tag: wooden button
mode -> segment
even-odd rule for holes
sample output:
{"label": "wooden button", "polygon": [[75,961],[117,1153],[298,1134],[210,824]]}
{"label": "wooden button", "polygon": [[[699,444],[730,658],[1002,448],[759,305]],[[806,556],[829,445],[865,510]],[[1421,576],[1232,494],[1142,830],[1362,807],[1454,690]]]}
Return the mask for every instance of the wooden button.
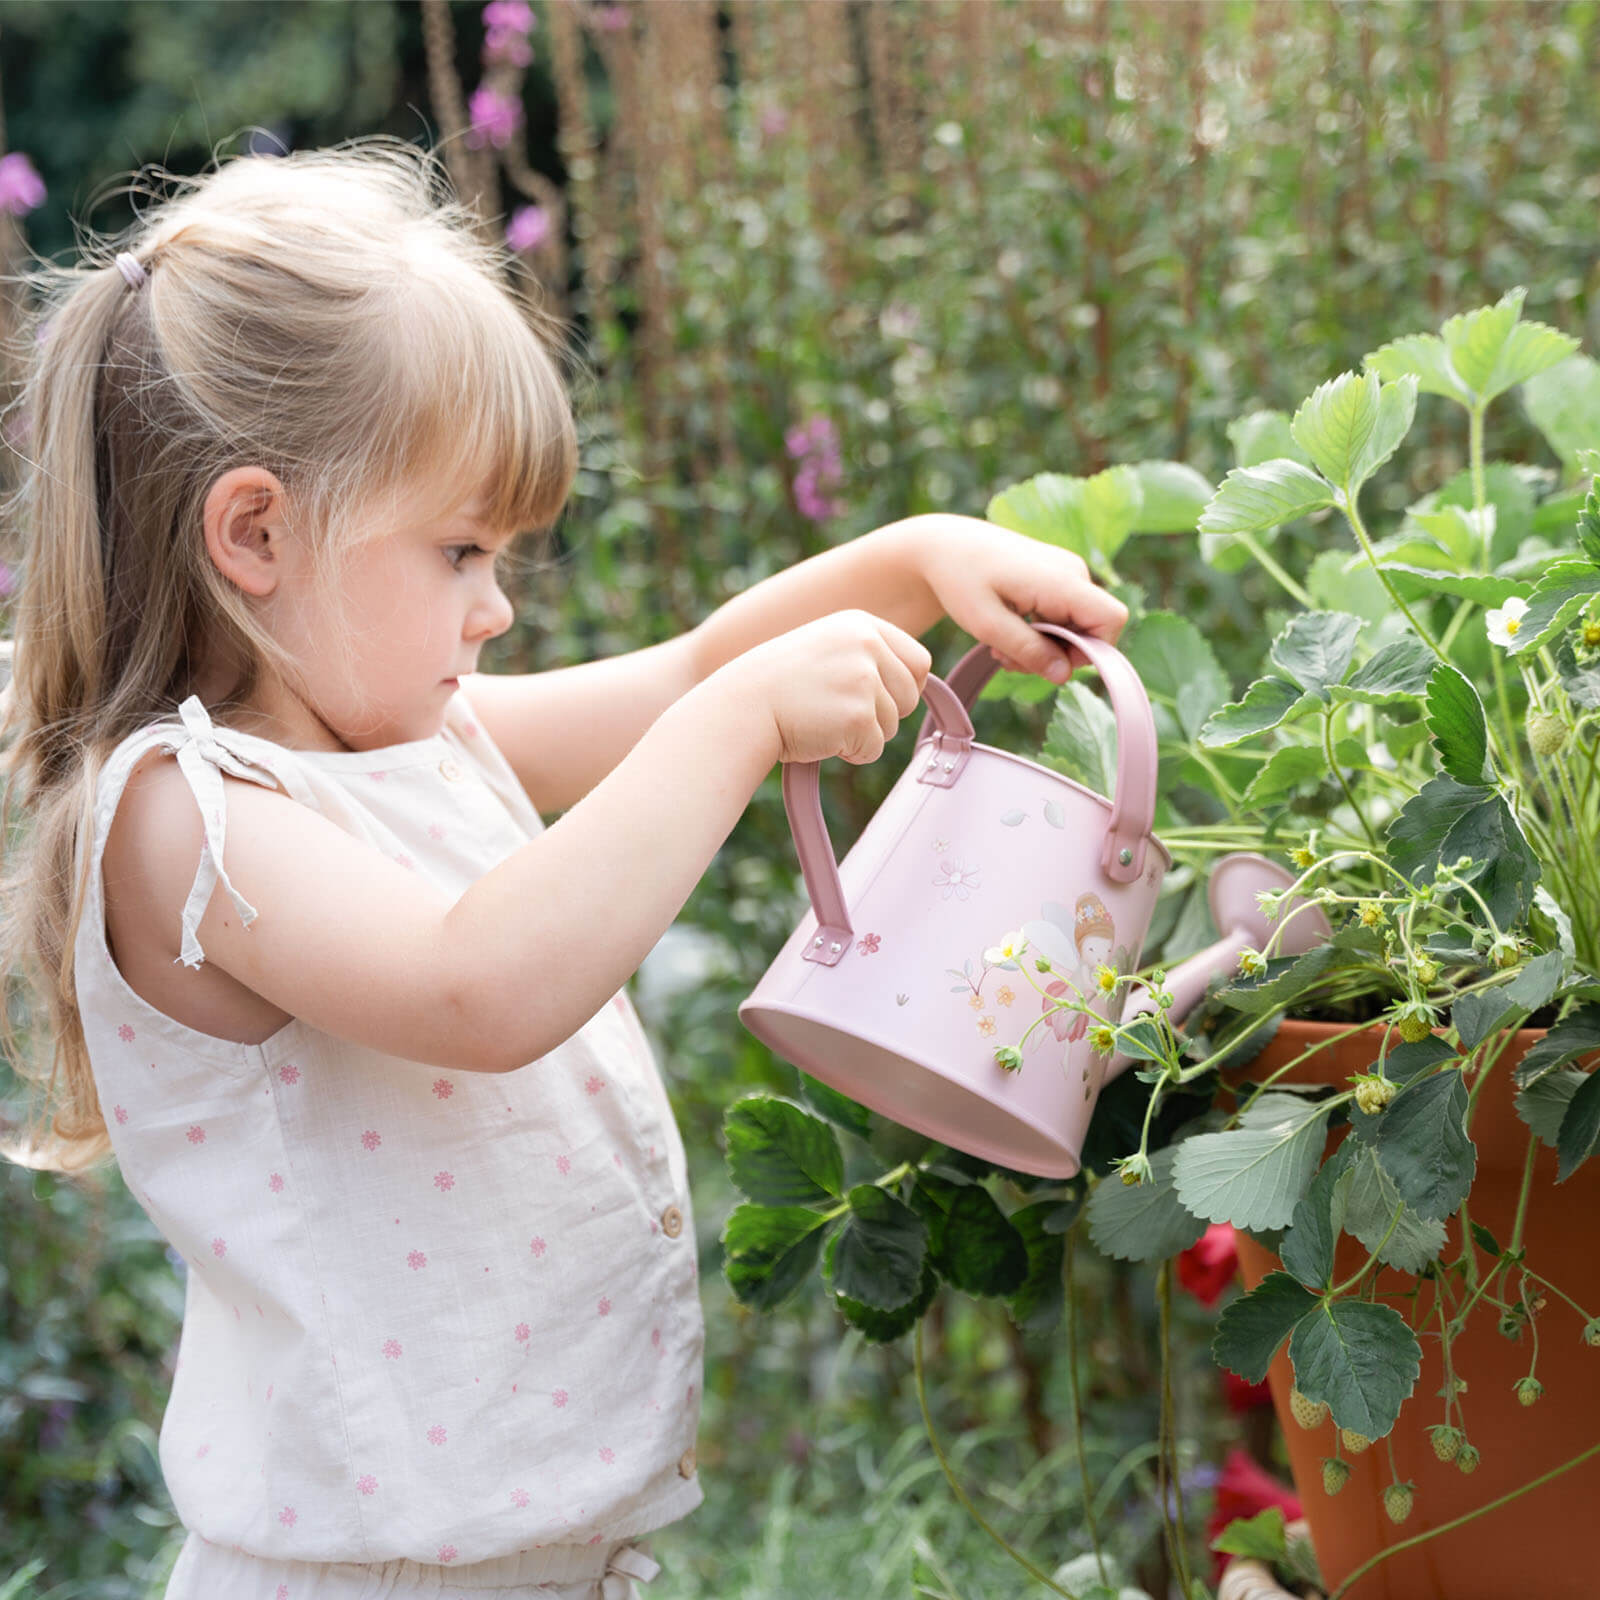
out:
{"label": "wooden button", "polygon": [[438,772],[448,781],[458,781],[462,776],[462,771],[458,764],[450,757],[446,757],[439,764]]}
{"label": "wooden button", "polygon": [[683,1225],[683,1219],[681,1211],[675,1206],[669,1206],[662,1215],[661,1222],[663,1229],[669,1238],[677,1238],[681,1232]]}
{"label": "wooden button", "polygon": [[677,1466],[681,1477],[688,1478],[693,1475],[696,1465],[696,1450],[692,1447],[683,1453]]}

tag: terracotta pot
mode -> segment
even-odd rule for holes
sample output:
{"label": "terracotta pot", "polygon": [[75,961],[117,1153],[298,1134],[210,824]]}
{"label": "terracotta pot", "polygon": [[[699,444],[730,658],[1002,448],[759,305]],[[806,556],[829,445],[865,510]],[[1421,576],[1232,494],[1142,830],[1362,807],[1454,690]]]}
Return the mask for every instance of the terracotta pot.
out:
{"label": "terracotta pot", "polygon": [[[1285,1343],[1272,1364],[1268,1379],[1318,1561],[1330,1592],[1377,1552],[1476,1510],[1600,1441],[1600,1408],[1594,1401],[1600,1353],[1584,1344],[1579,1314],[1552,1294],[1539,1317],[1538,1374],[1546,1393],[1532,1408],[1519,1404],[1512,1386],[1529,1370],[1532,1332],[1513,1342],[1497,1332],[1497,1313],[1480,1302],[1453,1348],[1456,1373],[1470,1385],[1462,1400],[1467,1434],[1482,1456],[1470,1477],[1435,1458],[1427,1428],[1444,1420],[1439,1338],[1421,1337],[1422,1371],[1389,1439],[1352,1458],[1349,1481],[1335,1498],[1322,1491],[1321,1459],[1335,1453],[1333,1423],[1302,1430],[1289,1411],[1292,1371]],[[1351,1587],[1349,1600],[1505,1600],[1529,1594],[1544,1600],[1591,1600],[1600,1591],[1590,1519],[1600,1501],[1600,1456],[1496,1510],[1381,1562]],[[1527,1264],[1594,1313],[1600,1306],[1600,1252],[1595,1249],[1595,1219],[1600,1216],[1600,1161],[1592,1160],[1557,1189],[1555,1151],[1539,1146],[1524,1234]],[[1515,1113],[1511,1068],[1546,1030],[1524,1029],[1499,1059],[1475,1109],[1472,1131],[1479,1162],[1467,1210],[1505,1246],[1511,1236],[1529,1133]],[[1286,1081],[1337,1084],[1376,1061],[1379,1028],[1322,1050],[1288,1074]],[[1286,1020],[1268,1047],[1240,1074],[1257,1081],[1340,1028],[1332,1024]],[[1399,1481],[1416,1483],[1414,1509],[1403,1525],[1390,1523],[1380,1500],[1390,1476],[1387,1444],[1392,1443]],[[1238,1241],[1241,1278],[1248,1289],[1281,1264],[1276,1256],[1241,1232]],[[1342,1236],[1336,1256],[1338,1278],[1358,1271],[1368,1253],[1354,1238]],[[1378,1294],[1404,1294],[1420,1280],[1388,1268],[1379,1270]],[[1459,1221],[1450,1219],[1445,1256],[1452,1259],[1459,1248]],[[1330,1151],[1348,1131],[1342,1127],[1329,1136]]]}

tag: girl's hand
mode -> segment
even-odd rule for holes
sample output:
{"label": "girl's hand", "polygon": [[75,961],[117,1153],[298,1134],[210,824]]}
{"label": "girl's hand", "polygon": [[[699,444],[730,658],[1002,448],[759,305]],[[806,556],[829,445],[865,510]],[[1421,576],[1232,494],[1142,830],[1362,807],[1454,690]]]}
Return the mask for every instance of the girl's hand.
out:
{"label": "girl's hand", "polygon": [[1092,580],[1085,560],[1073,553],[978,518],[949,514],[927,514],[904,540],[909,557],[948,615],[976,639],[986,644],[1004,669],[1035,673],[1063,683],[1074,666],[1088,664],[1084,654],[1033,628],[1023,617],[1057,623],[1114,644],[1128,620],[1128,608]]}

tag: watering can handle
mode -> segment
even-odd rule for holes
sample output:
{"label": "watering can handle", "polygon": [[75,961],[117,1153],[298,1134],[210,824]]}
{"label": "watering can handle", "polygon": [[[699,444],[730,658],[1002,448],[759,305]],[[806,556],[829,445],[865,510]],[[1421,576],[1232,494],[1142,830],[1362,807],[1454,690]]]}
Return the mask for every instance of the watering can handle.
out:
{"label": "watering can handle", "polygon": [[[1101,869],[1112,882],[1132,882],[1141,875],[1156,801],[1157,738],[1153,714],[1141,681],[1124,656],[1108,643],[1052,623],[1034,622],[1033,626],[1079,648],[1098,669],[1110,699],[1118,730],[1115,794],[1101,855]],[[783,797],[807,890],[818,927],[808,959],[833,966],[854,937],[836,860],[821,808],[817,762],[784,764]],[[969,708],[998,665],[986,646],[977,645],[958,663],[947,682],[930,672],[922,690],[929,712],[917,739],[917,749],[931,740],[948,759],[952,779],[975,737]]]}

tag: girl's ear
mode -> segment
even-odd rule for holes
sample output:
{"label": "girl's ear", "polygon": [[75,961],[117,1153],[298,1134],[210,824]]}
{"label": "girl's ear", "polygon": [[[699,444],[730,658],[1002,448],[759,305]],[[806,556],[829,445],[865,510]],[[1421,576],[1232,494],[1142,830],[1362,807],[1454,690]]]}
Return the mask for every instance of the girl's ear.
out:
{"label": "girl's ear", "polygon": [[286,539],[284,518],[286,495],[280,480],[264,468],[249,466],[231,469],[219,476],[208,491],[203,509],[204,536],[210,557],[221,572],[247,594],[263,598],[275,590],[284,574]]}

